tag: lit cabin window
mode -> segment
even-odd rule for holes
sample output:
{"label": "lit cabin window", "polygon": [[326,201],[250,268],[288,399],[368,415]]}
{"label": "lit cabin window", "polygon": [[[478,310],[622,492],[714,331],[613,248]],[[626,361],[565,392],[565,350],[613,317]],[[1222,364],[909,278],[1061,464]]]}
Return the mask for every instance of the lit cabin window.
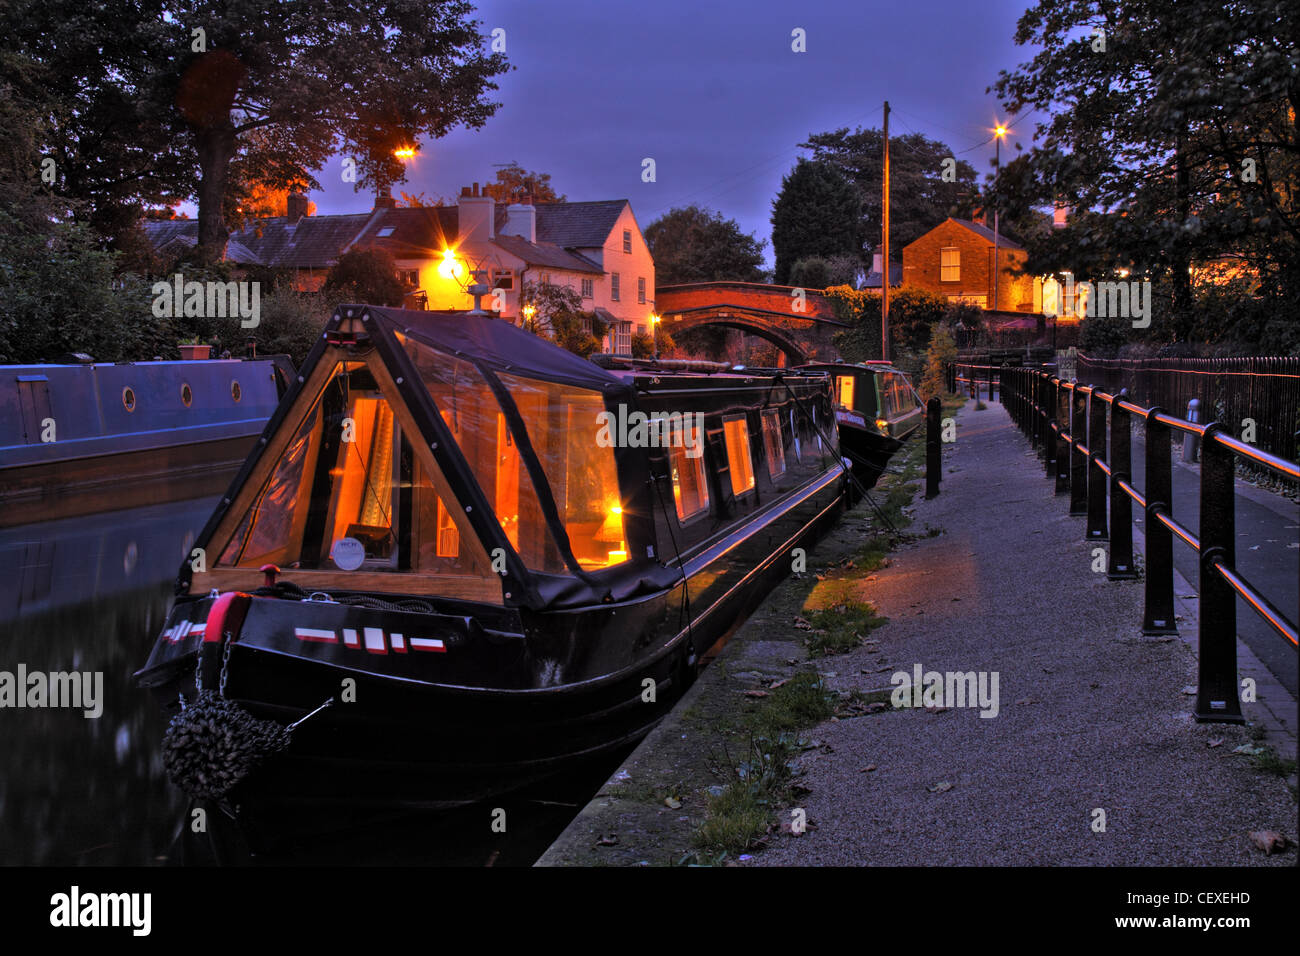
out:
{"label": "lit cabin window", "polygon": [[[525,434],[542,468],[575,558],[583,569],[598,569],[628,560],[614,449],[599,445],[600,415],[605,409],[603,397],[594,391],[497,373],[524,420]],[[539,493],[533,485],[516,436],[483,374],[471,363],[437,351],[409,337],[399,335],[509,542],[529,569],[551,573],[568,573],[568,568],[546,522]],[[448,516],[440,519],[439,540],[453,533]]]}
{"label": "lit cabin window", "polygon": [[270,562],[282,567],[340,572],[422,572],[462,579],[447,592],[460,597],[501,602],[499,580],[440,472],[415,449],[365,362],[340,363],[298,428],[236,532],[222,550],[218,565],[253,569]]}
{"label": "lit cabin window", "polygon": [[752,468],[747,420],[743,415],[724,419],[724,433],[733,494],[739,496],[755,488],[755,480]]}
{"label": "lit cabin window", "polygon": [[703,435],[700,429],[682,422],[677,422],[669,426],[668,443],[671,474],[676,511],[680,522],[684,523],[706,512],[709,506],[709,496],[703,457]]}
{"label": "lit cabin window", "polygon": [[942,247],[941,252],[941,281],[948,282],[960,281],[960,251],[958,247]]}
{"label": "lit cabin window", "polygon": [[839,406],[848,409],[854,409],[854,376],[836,376],[836,401]]}
{"label": "lit cabin window", "polygon": [[763,437],[769,473],[770,477],[774,479],[784,474],[786,469],[780,419],[777,410],[764,411],[762,417]]}
{"label": "lit cabin window", "polygon": [[[605,407],[602,395],[587,389],[497,373],[500,380],[517,405],[531,443],[544,472],[575,558],[582,568],[591,570],[626,562],[628,555],[614,447],[602,447],[601,436]],[[557,560],[537,569],[560,573],[567,569]]]}

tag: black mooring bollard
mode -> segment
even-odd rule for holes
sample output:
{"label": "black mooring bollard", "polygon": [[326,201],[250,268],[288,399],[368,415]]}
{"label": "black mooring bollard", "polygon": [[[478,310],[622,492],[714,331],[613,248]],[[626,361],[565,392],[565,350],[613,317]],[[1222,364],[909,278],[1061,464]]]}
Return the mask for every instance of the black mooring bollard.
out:
{"label": "black mooring bollard", "polygon": [[1220,722],[1243,723],[1237,685],[1236,618],[1236,592],[1215,567],[1217,561],[1229,568],[1235,568],[1234,459],[1232,452],[1214,439],[1214,433],[1223,430],[1217,422],[1207,426],[1201,447],[1199,589],[1199,675],[1195,717],[1198,722]]}
{"label": "black mooring bollard", "polygon": [[941,404],[938,397],[932,397],[927,403],[927,417],[926,446],[927,453],[926,476],[926,499],[935,498],[939,493],[939,486],[941,478],[941,438],[940,433],[941,425],[940,418]]}

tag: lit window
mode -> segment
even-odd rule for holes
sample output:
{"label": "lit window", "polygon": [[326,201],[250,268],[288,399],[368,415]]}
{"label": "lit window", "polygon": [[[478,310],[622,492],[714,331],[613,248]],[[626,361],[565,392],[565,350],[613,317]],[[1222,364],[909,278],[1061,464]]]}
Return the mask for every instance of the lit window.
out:
{"label": "lit window", "polygon": [[646,301],[646,278],[638,278],[638,303],[643,305]]}
{"label": "lit window", "polygon": [[769,473],[770,477],[774,479],[785,473],[786,469],[784,450],[780,421],[777,410],[764,411],[762,417],[763,435]]}
{"label": "lit window", "polygon": [[739,496],[751,490],[756,486],[752,466],[747,421],[743,415],[724,419],[724,433],[733,494]]}
{"label": "lit window", "polygon": [[414,288],[419,285],[419,269],[398,269],[397,274],[399,281],[409,288]]}
{"label": "lit window", "polygon": [[631,355],[632,322],[628,321],[621,321],[616,323],[615,334],[615,354],[624,355]]}
{"label": "lit window", "polygon": [[956,247],[943,247],[941,251],[941,281],[948,282],[960,281],[960,250]]}
{"label": "lit window", "polygon": [[620,274],[616,273],[610,273],[611,285],[611,300],[616,301],[620,301]]}
{"label": "lit window", "polygon": [[848,409],[854,409],[854,376],[836,376],[836,401],[839,406]]}
{"label": "lit window", "polygon": [[589,278],[585,278],[581,280],[581,297],[588,299],[593,298],[594,294],[594,280]]}
{"label": "lit window", "polygon": [[702,452],[703,446],[703,436],[698,428],[684,423],[676,423],[669,434],[669,455],[674,497],[678,519],[683,523],[706,512],[709,506],[709,496]]}
{"label": "lit window", "polygon": [[623,230],[623,252],[629,254],[632,252],[632,242],[630,230]]}

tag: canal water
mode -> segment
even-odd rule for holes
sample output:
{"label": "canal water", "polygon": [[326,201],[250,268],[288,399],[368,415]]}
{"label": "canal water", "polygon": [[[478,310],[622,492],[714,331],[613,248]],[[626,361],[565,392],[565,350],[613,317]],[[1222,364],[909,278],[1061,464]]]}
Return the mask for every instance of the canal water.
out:
{"label": "canal water", "polygon": [[0,529],[0,671],[102,673],[101,715],[88,719],[80,709],[0,708],[0,865],[178,865],[219,862],[254,863],[528,865],[540,855],[626,755],[618,753],[582,775],[487,805],[445,813],[410,813],[378,820],[352,820],[290,840],[272,856],[247,858],[238,839],[224,837],[221,819],[210,820],[217,843],[189,832],[189,800],[167,781],[159,752],[165,724],[153,699],[133,684],[132,673],[143,664],[167,611],[175,573],[215,505],[213,497]]}

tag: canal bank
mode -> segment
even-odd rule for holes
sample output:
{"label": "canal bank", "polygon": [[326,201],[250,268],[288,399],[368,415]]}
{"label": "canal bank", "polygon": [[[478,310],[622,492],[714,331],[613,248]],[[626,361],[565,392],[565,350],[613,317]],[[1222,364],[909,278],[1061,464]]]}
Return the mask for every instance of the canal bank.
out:
{"label": "canal bank", "polygon": [[[946,448],[944,492],[934,501],[915,500],[910,539],[885,558],[863,552],[869,512],[861,505],[809,555],[808,575],[785,582],[742,627],[673,714],[649,736],[542,857],[538,865],[666,865],[695,862],[749,865],[922,864],[1295,865],[1294,765],[1272,754],[1294,754],[1294,727],[1280,728],[1260,705],[1243,705],[1251,726],[1198,725],[1190,717],[1195,671],[1194,641],[1140,635],[1142,584],[1111,582],[1096,572],[1080,519],[1070,518],[1032,452],[998,404],[983,410],[968,404],[958,415],[958,442]],[[972,706],[951,699],[895,708],[895,674],[926,674],[970,674],[986,694]],[[814,657],[808,645],[834,635],[836,606],[865,639],[847,653]],[[1261,684],[1261,698],[1274,711],[1294,714],[1295,704],[1279,686]],[[1178,628],[1195,639],[1195,605],[1184,601]],[[868,600],[888,622],[874,628],[857,605]],[[1288,840],[1291,848],[1265,855],[1273,832]],[[1260,666],[1239,646],[1243,676]]]}

